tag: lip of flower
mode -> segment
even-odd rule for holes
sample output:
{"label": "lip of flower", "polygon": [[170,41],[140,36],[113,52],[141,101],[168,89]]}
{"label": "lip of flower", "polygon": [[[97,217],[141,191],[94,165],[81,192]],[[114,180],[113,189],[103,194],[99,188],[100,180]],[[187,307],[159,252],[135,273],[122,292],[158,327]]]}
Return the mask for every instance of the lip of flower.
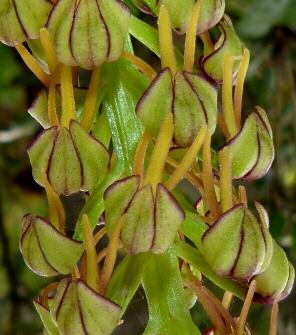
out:
{"label": "lip of flower", "polygon": [[121,307],[110,300],[104,297],[92,289],[81,280],[73,281],[69,278],[65,278],[60,282],[55,296],[50,307],[50,315],[57,325],[60,332],[65,335],[80,334],[111,334],[117,325],[121,314]]}
{"label": "lip of flower", "polygon": [[[45,0],[32,1],[24,0],[2,0],[0,4],[0,40],[1,42],[10,46],[15,46],[25,41],[38,38],[40,29],[45,23],[52,6],[52,2]],[[38,15],[34,15],[34,13],[38,13]]]}
{"label": "lip of flower", "polygon": [[239,133],[227,143],[224,147],[227,146],[232,154],[233,166],[232,164],[233,176],[236,179],[243,179],[248,181],[258,179],[264,176],[269,170],[274,159],[274,151],[272,131],[266,114],[262,109],[258,107],[256,112],[249,115]]}
{"label": "lip of flower", "polygon": [[33,175],[35,179],[40,185],[44,186],[43,177],[44,173],[48,175],[48,180],[58,194],[62,194],[69,195],[80,190],[87,191],[91,189],[98,180],[103,178],[107,170],[109,162],[109,153],[103,144],[89,134],[75,121],[71,119],[69,130],[63,127],[60,129],[56,126],[44,130],[31,146],[28,151],[30,160],[32,165]]}
{"label": "lip of flower", "polygon": [[169,68],[164,68],[157,76],[148,88],[138,103],[136,110],[137,114],[148,132],[156,136],[166,115],[173,112],[174,118],[174,140],[176,144],[182,147],[188,147],[192,142],[200,129],[204,124],[208,124],[208,128],[210,133],[214,132],[216,126],[217,110],[217,92],[216,88],[203,78],[197,75],[184,71],[177,72],[174,77]]}
{"label": "lip of flower", "polygon": [[73,268],[80,258],[83,251],[83,247],[82,243],[71,239],[61,233],[45,219],[41,217],[34,217],[30,215],[26,215],[23,219],[23,229],[20,244],[20,249],[23,255],[25,262],[32,271],[42,276],[54,276],[60,274],[68,274]]}
{"label": "lip of flower", "polygon": [[130,12],[127,6],[120,1],[116,0],[82,0],[78,2],[70,0],[60,0],[54,6],[50,14],[46,25],[53,40],[57,54],[57,58],[61,63],[72,66],[77,65],[88,70],[93,69],[105,62],[109,62],[114,61],[119,58],[122,52],[126,35],[128,31]]}

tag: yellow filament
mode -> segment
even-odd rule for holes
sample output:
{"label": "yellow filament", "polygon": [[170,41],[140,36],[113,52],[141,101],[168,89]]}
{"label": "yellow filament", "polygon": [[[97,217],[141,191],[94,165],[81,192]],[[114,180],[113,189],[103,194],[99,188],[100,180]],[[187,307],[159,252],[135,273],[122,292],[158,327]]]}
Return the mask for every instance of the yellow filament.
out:
{"label": "yellow filament", "polygon": [[68,128],[71,119],[75,119],[75,102],[72,81],[72,74],[71,67],[62,64],[61,69],[61,84],[62,106],[62,118],[61,122],[64,127]]}
{"label": "yellow filament", "polygon": [[239,319],[235,335],[243,335],[244,333],[245,324],[247,319],[247,317],[253,298],[254,294],[256,290],[256,282],[257,281],[253,280],[250,285],[248,291],[247,295],[245,299],[244,303]]}
{"label": "yellow filament", "polygon": [[97,245],[105,235],[107,232],[107,230],[105,226],[104,228],[103,228],[95,234],[94,238],[94,242],[96,246]]}
{"label": "yellow filament", "polygon": [[157,74],[155,70],[148,64],[140,58],[132,54],[125,51],[122,54],[122,56],[131,62],[134,66],[151,80],[153,80],[156,76]]}
{"label": "yellow filament", "polygon": [[155,195],[157,184],[161,182],[163,170],[165,166],[165,164],[169,151],[173,136],[174,129],[173,118],[173,114],[169,113],[163,123],[161,128],[157,139],[155,145],[150,161],[147,172],[145,180],[145,184],[151,183],[152,188]]}
{"label": "yellow filament", "polygon": [[148,146],[150,142],[151,136],[146,132],[145,131],[137,147],[136,154],[135,152],[134,166],[133,170],[135,175],[143,176],[144,170],[144,166],[146,153]]}
{"label": "yellow filament", "polygon": [[226,147],[219,152],[220,166],[220,183],[221,201],[221,205],[222,211],[223,213],[230,209],[233,205],[232,198],[232,162],[230,154],[229,149],[230,148]]}
{"label": "yellow filament", "polygon": [[233,81],[233,62],[234,60],[232,54],[226,54],[224,58],[223,82],[222,89],[222,100],[224,116],[225,121],[228,131],[230,135],[230,138],[234,137],[237,133],[237,127],[234,113],[233,98],[232,79]]}
{"label": "yellow filament", "polygon": [[207,54],[213,51],[214,51],[214,46],[212,42],[211,37],[209,33],[209,31],[207,31],[203,33],[200,36],[200,37],[204,44],[204,49],[205,47],[204,53]]}
{"label": "yellow filament", "polygon": [[85,213],[82,218],[84,241],[86,255],[87,271],[87,285],[96,291],[98,291],[99,285],[99,270],[97,264],[96,258],[97,258],[94,239],[92,231],[88,217]]}
{"label": "yellow filament", "polygon": [[97,256],[97,263],[99,264],[105,257],[107,253],[107,248],[103,248],[105,249],[101,250]]}
{"label": "yellow filament", "polygon": [[90,130],[95,110],[100,80],[101,69],[97,67],[92,73],[89,89],[88,89],[86,98],[85,107],[81,123],[82,127],[88,132]]}
{"label": "yellow filament", "polygon": [[230,292],[226,291],[224,294],[222,302],[222,305],[226,308],[224,309],[228,310],[233,299],[233,294]]}
{"label": "yellow filament", "polygon": [[246,189],[245,187],[240,185],[239,188],[239,196],[240,202],[246,206],[247,207],[248,207],[248,203]]}
{"label": "yellow filament", "polygon": [[116,260],[118,247],[120,243],[120,233],[123,226],[125,222],[123,217],[121,217],[116,226],[113,232],[108,245],[104,265],[102,270],[101,281],[100,289],[100,293],[104,295],[106,292],[108,285],[110,279],[113,272],[114,267]]}
{"label": "yellow filament", "polygon": [[194,66],[195,57],[196,41],[196,35],[199,17],[200,15],[200,1],[197,1],[194,6],[192,12],[185,41],[184,62],[184,70],[187,71],[192,71],[192,70]]}
{"label": "yellow filament", "polygon": [[216,197],[215,191],[212,171],[211,150],[211,136],[208,132],[207,134],[203,145],[203,176],[204,190],[207,202],[208,205],[211,213],[215,221],[220,215],[220,209],[219,204]]}
{"label": "yellow filament", "polygon": [[73,274],[75,278],[76,279],[80,279],[80,273],[78,268],[76,264],[73,269]]}
{"label": "yellow filament", "polygon": [[58,229],[62,232],[66,231],[65,230],[66,217],[64,208],[62,202],[57,194],[49,183],[46,175],[44,175],[43,180],[44,185],[48,201],[50,222]]}
{"label": "yellow filament", "polygon": [[40,40],[42,44],[44,50],[48,66],[51,74],[53,74],[56,67],[58,63],[57,60],[55,50],[53,45],[52,40],[48,31],[46,28],[41,28],[40,33]]}
{"label": "yellow filament", "polygon": [[49,86],[50,79],[49,75],[45,72],[39,64],[38,62],[29,52],[24,46],[23,44],[20,44],[15,47],[18,52],[23,60],[24,62],[31,71],[45,86]]}
{"label": "yellow filament", "polygon": [[236,121],[237,127],[240,129],[241,125],[242,101],[243,95],[244,84],[249,64],[250,58],[250,53],[248,49],[245,49],[244,52],[243,57],[238,74],[237,81],[234,94],[234,110]]}
{"label": "yellow filament", "polygon": [[278,320],[278,313],[279,307],[278,309],[278,304],[279,303],[275,302],[272,307],[271,317],[270,326],[269,335],[275,335],[277,334]]}
{"label": "yellow filament", "polygon": [[196,159],[196,157],[201,148],[205,138],[207,130],[207,125],[204,125],[200,130],[194,141],[191,146],[186,153],[180,164],[177,167],[174,172],[171,176],[167,183],[167,187],[169,190],[173,190],[174,188],[179,182],[190,168],[193,163]]}
{"label": "yellow filament", "polygon": [[56,104],[56,89],[55,84],[53,80],[51,80],[50,83],[49,87],[48,100],[48,117],[50,125],[54,126],[55,125],[59,125],[59,120],[57,115]]}
{"label": "yellow filament", "polygon": [[164,5],[163,4],[160,8],[158,21],[159,31],[160,55],[161,53],[162,68],[169,67],[174,75],[177,71],[177,67],[176,58],[174,51],[174,47],[172,31],[170,18],[169,14]]}

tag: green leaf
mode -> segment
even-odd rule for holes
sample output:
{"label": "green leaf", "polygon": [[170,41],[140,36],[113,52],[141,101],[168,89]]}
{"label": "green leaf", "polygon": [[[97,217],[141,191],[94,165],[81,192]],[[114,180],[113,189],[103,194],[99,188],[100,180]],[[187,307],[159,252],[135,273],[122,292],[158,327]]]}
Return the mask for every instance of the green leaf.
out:
{"label": "green leaf", "polygon": [[130,302],[138,288],[141,282],[142,276],[146,265],[146,261],[148,254],[142,253],[137,255],[127,256],[122,261],[115,270],[109,283],[108,288],[107,297],[122,307],[122,311],[121,317],[123,315]]}
{"label": "green leaf", "polygon": [[174,248],[170,248],[169,251],[161,255],[150,254],[147,260],[142,282],[148,302],[149,312],[149,321],[146,329],[143,335],[153,335],[157,334],[166,335],[197,335],[201,333],[193,322],[184,298],[184,294],[177,255]]}
{"label": "green leaf", "polygon": [[244,299],[247,289],[244,285],[230,279],[221,277],[215,273],[206,261],[204,257],[199,250],[193,247],[182,241],[178,241],[176,245],[178,256],[187,262],[202,273],[209,279],[218,286],[223,289],[231,292],[239,298]]}

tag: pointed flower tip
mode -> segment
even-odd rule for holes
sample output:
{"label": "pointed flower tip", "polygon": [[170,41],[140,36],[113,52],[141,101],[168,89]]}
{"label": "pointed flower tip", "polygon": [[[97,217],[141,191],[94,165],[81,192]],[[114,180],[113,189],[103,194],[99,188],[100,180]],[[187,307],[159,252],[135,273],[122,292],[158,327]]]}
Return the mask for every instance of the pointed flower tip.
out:
{"label": "pointed flower tip", "polygon": [[61,63],[72,66],[79,66],[85,69],[91,70],[99,66],[103,63],[117,60],[120,56],[123,50],[124,42],[128,31],[130,14],[128,7],[120,1],[114,0],[82,0],[78,2],[70,0],[60,0],[54,6],[52,10],[47,23],[47,27],[54,42],[58,58]]}
{"label": "pointed flower tip", "polygon": [[[71,281],[68,277],[60,282],[56,295],[50,308],[51,317],[55,322],[61,334],[69,335],[74,334],[102,334],[111,335],[118,323],[121,313],[121,307],[94,291],[81,280],[75,281]],[[98,311],[95,313],[92,311]]]}
{"label": "pointed flower tip", "polygon": [[89,191],[100,180],[104,177],[107,171],[110,157],[108,152],[104,145],[86,132],[76,121],[71,120],[69,129],[53,127],[46,129],[37,139],[30,148],[28,152],[32,167],[34,179],[43,187],[43,176],[46,172],[49,181],[57,194],[62,194],[69,195],[81,191]]}

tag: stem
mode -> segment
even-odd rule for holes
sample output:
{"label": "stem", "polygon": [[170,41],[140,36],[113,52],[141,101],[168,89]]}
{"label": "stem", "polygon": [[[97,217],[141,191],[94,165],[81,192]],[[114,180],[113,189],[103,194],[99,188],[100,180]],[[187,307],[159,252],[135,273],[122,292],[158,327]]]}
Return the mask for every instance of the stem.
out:
{"label": "stem", "polygon": [[72,81],[72,74],[71,67],[62,64],[61,69],[61,84],[62,106],[62,121],[61,119],[62,126],[68,128],[71,119],[75,120],[75,102]]}
{"label": "stem", "polygon": [[279,309],[278,304],[279,303],[275,302],[272,307],[271,316],[270,326],[269,335],[275,335],[277,334],[278,322],[278,313]]}
{"label": "stem", "polygon": [[96,233],[94,237],[94,242],[96,246],[105,235],[106,235],[107,231],[106,227],[103,228]]}
{"label": "stem", "polygon": [[226,139],[230,138],[230,136],[229,132],[225,123],[225,121],[222,115],[218,112],[217,115],[217,121],[218,125]]}
{"label": "stem", "polygon": [[110,279],[114,268],[117,256],[117,251],[120,244],[120,233],[123,226],[125,222],[123,217],[121,217],[119,221],[114,230],[107,248],[107,251],[105,260],[102,272],[101,278],[100,293],[104,295],[106,292],[108,285]]}
{"label": "stem", "polygon": [[143,176],[144,172],[145,158],[147,150],[148,147],[150,142],[151,136],[146,132],[145,131],[137,147],[135,155],[134,164],[133,170],[135,175]]}
{"label": "stem", "polygon": [[83,229],[85,248],[86,255],[87,271],[87,285],[96,291],[98,291],[99,287],[99,270],[97,264],[96,257],[97,257],[96,253],[95,244],[92,231],[88,217],[85,213],[82,218]]}
{"label": "stem", "polygon": [[96,105],[98,91],[100,83],[101,72],[101,68],[96,68],[92,73],[89,87],[86,98],[85,107],[81,123],[82,127],[88,132],[89,132],[92,123]]}
{"label": "stem", "polygon": [[171,23],[170,19],[169,14],[164,5],[163,4],[160,8],[158,22],[159,30],[159,34],[160,52],[161,56],[162,68],[169,67],[174,75],[177,71],[177,67],[176,58],[174,50],[173,36],[172,34]]}
{"label": "stem", "polygon": [[140,71],[145,75],[152,81],[156,76],[157,74],[155,70],[147,63],[145,61],[138,57],[133,54],[123,51],[122,56],[123,57],[128,60]]}
{"label": "stem", "polygon": [[244,204],[246,208],[248,207],[248,203],[246,189],[245,187],[240,185],[239,188],[239,198],[242,204]]}
{"label": "stem", "polygon": [[237,127],[234,113],[233,100],[232,79],[233,81],[233,56],[230,54],[226,54],[224,58],[223,82],[222,89],[222,100],[224,116],[225,122],[229,133],[231,138],[237,134]]}
{"label": "stem", "polygon": [[226,147],[219,152],[220,166],[220,185],[221,201],[221,205],[222,211],[223,213],[230,209],[233,205],[232,196],[232,161],[230,155],[229,149],[230,148]]}
{"label": "stem", "polygon": [[101,250],[97,256],[97,262],[98,264],[104,259],[107,254],[107,248],[103,248],[105,249]]}
{"label": "stem", "polygon": [[51,74],[53,74],[56,67],[58,63],[56,56],[56,54],[52,41],[51,37],[47,29],[45,28],[41,28],[40,33],[40,40],[44,49],[47,62],[49,69]]}
{"label": "stem", "polygon": [[155,195],[157,184],[161,182],[163,170],[165,166],[165,164],[169,151],[173,136],[174,128],[173,120],[173,116],[170,112],[163,123],[161,128],[157,139],[155,145],[150,161],[147,172],[145,180],[145,184],[151,183],[152,188]]}
{"label": "stem", "polygon": [[207,131],[207,125],[203,125],[196,137],[190,148],[189,148],[181,162],[177,167],[174,172],[171,176],[167,183],[167,187],[169,190],[173,190],[174,188],[184,176],[191,166],[195,160],[197,155],[201,148],[205,139],[205,138]]}
{"label": "stem", "polygon": [[55,227],[59,229],[60,232],[64,233],[65,231],[66,217],[64,208],[63,204],[58,195],[54,190],[48,181],[47,177],[48,176],[44,175],[44,185],[48,201],[49,209],[49,215],[50,221]]}
{"label": "stem", "polygon": [[49,86],[48,101],[48,117],[50,125],[54,126],[55,125],[59,125],[59,121],[56,108],[56,90],[55,81],[51,78]]}
{"label": "stem", "polygon": [[233,294],[231,292],[225,291],[222,302],[222,305],[226,308],[224,309],[228,310],[233,299]]}
{"label": "stem", "polygon": [[26,65],[37,78],[46,86],[48,86],[50,81],[50,77],[49,76],[43,69],[39,64],[38,62],[29,52],[24,46],[23,44],[18,44],[20,45],[15,46],[16,49],[20,55]]}
{"label": "stem", "polygon": [[195,57],[196,41],[196,35],[199,17],[200,15],[200,1],[197,1],[194,6],[192,12],[185,41],[184,62],[184,70],[187,71],[192,71],[192,70],[194,66]]}
{"label": "stem", "polygon": [[256,290],[256,282],[257,281],[253,280],[250,285],[248,291],[247,295],[245,299],[244,303],[239,319],[235,335],[243,335],[244,333],[245,324],[247,319],[247,317],[253,298],[254,294]]}
{"label": "stem", "polygon": [[243,57],[238,74],[237,79],[237,81],[234,94],[234,111],[237,126],[240,130],[241,126],[242,102],[244,85],[245,80],[247,72],[249,65],[250,57],[250,53],[248,49],[245,49],[244,52]]}
{"label": "stem", "polygon": [[217,200],[215,190],[212,171],[211,145],[211,136],[208,132],[207,134],[203,145],[203,180],[205,192],[206,199],[211,213],[215,222],[221,214],[219,204]]}
{"label": "stem", "polygon": [[214,46],[210,35],[208,30],[200,35],[200,37],[204,45],[204,54],[207,54],[213,51],[214,51]]}

